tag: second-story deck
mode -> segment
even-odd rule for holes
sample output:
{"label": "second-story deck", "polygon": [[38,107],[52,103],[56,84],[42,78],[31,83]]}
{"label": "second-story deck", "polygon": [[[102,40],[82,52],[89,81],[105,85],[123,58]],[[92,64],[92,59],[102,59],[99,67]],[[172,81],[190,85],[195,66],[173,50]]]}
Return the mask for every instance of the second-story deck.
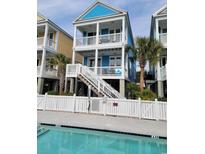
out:
{"label": "second-story deck", "polygon": [[75,30],[76,28],[75,33],[74,46],[75,50],[85,49],[97,47],[104,47],[116,45],[116,46],[121,45],[122,46],[127,40],[127,25],[125,25],[123,18],[121,19],[112,19],[112,21],[99,21],[96,23],[87,23],[84,25],[79,25],[81,26],[76,25]]}

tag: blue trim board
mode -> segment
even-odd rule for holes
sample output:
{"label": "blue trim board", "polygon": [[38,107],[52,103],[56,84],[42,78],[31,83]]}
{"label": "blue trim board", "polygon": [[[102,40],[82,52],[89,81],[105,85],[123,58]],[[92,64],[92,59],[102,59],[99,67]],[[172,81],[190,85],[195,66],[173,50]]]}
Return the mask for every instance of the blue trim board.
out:
{"label": "blue trim board", "polygon": [[90,19],[104,16],[113,15],[119,13],[119,12],[113,9],[107,7],[101,4],[98,4],[94,7],[83,16],[82,15],[81,19]]}

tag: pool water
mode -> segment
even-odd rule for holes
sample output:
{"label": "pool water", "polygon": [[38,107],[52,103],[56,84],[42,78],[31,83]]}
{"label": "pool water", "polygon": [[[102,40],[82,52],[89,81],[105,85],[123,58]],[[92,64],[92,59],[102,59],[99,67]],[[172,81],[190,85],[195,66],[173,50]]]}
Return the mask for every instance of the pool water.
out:
{"label": "pool water", "polygon": [[49,127],[45,126],[45,128],[49,130],[43,134],[38,136],[37,141],[37,146],[38,154],[167,154],[167,143],[165,139],[160,139],[130,135],[114,133],[99,131],[87,130],[83,129],[67,128],[63,128]]}

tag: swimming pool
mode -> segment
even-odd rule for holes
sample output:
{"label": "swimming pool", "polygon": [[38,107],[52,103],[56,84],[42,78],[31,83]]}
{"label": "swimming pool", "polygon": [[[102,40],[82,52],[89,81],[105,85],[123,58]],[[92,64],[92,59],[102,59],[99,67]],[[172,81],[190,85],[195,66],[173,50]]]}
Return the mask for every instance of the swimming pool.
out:
{"label": "swimming pool", "polygon": [[42,127],[49,130],[38,136],[37,141],[37,148],[38,154],[167,154],[167,146],[166,139],[159,139],[147,137],[115,133],[99,131],[88,130],[84,129],[68,128],[60,128],[44,126]]}

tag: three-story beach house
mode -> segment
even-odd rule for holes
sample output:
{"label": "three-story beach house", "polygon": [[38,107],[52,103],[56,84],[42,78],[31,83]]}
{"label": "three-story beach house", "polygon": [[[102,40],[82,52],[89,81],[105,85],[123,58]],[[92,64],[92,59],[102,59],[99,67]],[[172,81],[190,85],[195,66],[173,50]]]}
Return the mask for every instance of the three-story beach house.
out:
{"label": "three-story beach house", "polygon": [[[117,98],[126,96],[126,87],[127,83],[131,82],[135,82],[136,78],[136,62],[133,56],[132,50],[126,52],[126,45],[134,46],[134,41],[131,28],[128,12],[111,6],[96,0],[94,4],[87,9],[73,22],[74,26],[73,54],[73,65],[67,65],[67,70],[66,77],[75,80],[70,88],[75,87],[75,93],[87,93],[86,87],[90,85],[93,92],[99,96],[105,96]],[[83,65],[75,64],[76,55],[77,53],[83,56]]]}
{"label": "three-story beach house", "polygon": [[[48,60],[52,57],[58,52],[62,53],[69,58],[72,59],[72,52],[73,38],[67,33],[53,22],[42,15],[42,14],[38,13],[37,18],[37,92],[41,94],[52,90],[58,91],[58,84],[59,80],[57,74],[57,68],[58,67],[49,65]],[[76,59],[79,62],[83,61],[79,54]]]}
{"label": "three-story beach house", "polygon": [[161,42],[164,48],[163,52],[161,54],[157,63],[151,70],[154,76],[155,80],[156,81],[154,85],[159,97],[167,97],[167,75],[166,71],[167,61],[167,6],[165,5],[157,11],[152,15],[151,26],[151,30],[150,37],[158,40]]}

